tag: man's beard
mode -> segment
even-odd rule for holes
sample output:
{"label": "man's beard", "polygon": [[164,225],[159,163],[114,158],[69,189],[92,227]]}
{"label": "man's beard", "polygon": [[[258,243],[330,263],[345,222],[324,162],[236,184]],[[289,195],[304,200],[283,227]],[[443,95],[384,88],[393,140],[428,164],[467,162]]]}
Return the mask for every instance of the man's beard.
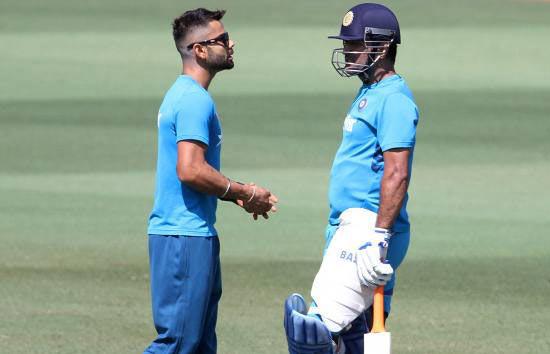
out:
{"label": "man's beard", "polygon": [[229,55],[226,50],[226,52],[222,54],[216,55],[212,52],[209,53],[209,58],[205,63],[207,67],[210,71],[219,72],[219,71],[232,69],[234,67],[234,63],[232,59],[229,59]]}

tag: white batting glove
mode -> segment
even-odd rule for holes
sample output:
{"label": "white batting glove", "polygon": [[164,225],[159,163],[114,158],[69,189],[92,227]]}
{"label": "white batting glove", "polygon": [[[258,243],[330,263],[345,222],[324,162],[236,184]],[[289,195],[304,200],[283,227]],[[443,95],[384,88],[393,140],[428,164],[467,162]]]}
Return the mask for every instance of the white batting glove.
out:
{"label": "white batting glove", "polygon": [[380,228],[375,228],[369,231],[368,230],[367,242],[357,250],[357,270],[359,278],[362,284],[368,287],[373,288],[385,285],[391,278],[393,274],[393,269],[390,264],[384,262],[387,254],[388,242],[391,237],[391,234],[388,230]]}

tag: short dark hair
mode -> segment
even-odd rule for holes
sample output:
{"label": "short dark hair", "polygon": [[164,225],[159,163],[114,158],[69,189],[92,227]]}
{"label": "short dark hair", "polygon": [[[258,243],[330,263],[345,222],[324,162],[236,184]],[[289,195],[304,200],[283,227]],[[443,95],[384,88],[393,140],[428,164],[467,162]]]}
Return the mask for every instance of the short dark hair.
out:
{"label": "short dark hair", "polygon": [[204,8],[199,8],[187,11],[172,21],[172,31],[174,40],[179,51],[180,51],[179,44],[194,28],[207,26],[209,22],[216,20],[217,21],[221,20],[226,12],[225,10],[217,10],[211,11]]}

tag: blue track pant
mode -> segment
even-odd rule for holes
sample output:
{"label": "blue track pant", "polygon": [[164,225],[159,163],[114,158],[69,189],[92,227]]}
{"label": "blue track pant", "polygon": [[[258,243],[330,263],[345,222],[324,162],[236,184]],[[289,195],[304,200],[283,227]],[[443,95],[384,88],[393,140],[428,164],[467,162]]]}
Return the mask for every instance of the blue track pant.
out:
{"label": "blue track pant", "polygon": [[218,236],[204,237],[149,235],[150,275],[153,319],[158,336],[144,352],[151,354],[216,354],[217,344],[215,329],[218,305],[222,292],[219,253],[220,249]]}

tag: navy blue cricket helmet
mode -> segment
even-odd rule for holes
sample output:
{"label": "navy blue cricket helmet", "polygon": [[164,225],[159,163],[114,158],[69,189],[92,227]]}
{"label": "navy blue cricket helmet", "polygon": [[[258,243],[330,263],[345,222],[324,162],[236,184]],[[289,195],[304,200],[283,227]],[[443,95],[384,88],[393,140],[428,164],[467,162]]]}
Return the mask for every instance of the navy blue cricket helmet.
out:
{"label": "navy blue cricket helmet", "polygon": [[[333,49],[332,60],[332,64],[336,71],[342,76],[348,77],[360,74],[368,78],[368,72],[376,63],[388,49],[391,44],[400,44],[401,40],[399,23],[394,13],[387,7],[383,5],[374,3],[363,3],[353,7],[344,15],[339,35],[329,36],[332,39],[337,39],[345,41],[363,41],[365,49],[361,51],[346,51],[342,48]],[[363,63],[359,63],[349,58],[355,58],[361,54],[368,54],[368,60]]]}
{"label": "navy blue cricket helmet", "polygon": [[346,13],[343,19],[339,35],[329,36],[329,38],[349,41],[354,40],[365,40],[365,35],[384,36],[393,37],[393,42],[397,44],[401,43],[399,23],[394,13],[387,7],[383,5],[374,3],[365,3],[354,6]]}

